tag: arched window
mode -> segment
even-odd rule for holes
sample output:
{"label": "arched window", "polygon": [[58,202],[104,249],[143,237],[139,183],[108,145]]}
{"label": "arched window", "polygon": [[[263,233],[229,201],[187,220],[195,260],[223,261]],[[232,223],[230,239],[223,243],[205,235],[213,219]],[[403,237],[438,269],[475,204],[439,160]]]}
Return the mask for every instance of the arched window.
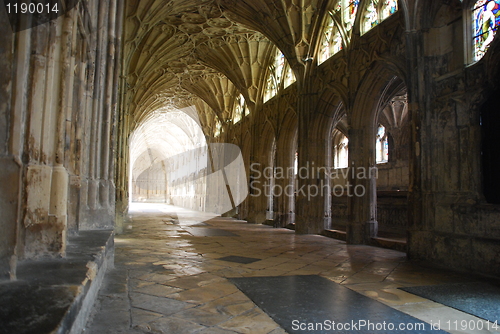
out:
{"label": "arched window", "polygon": [[333,145],[334,143],[333,152],[333,162],[334,168],[344,168],[348,167],[348,145],[349,141],[347,137],[343,133],[336,129],[334,132]]}
{"label": "arched window", "polygon": [[354,25],[359,5],[360,0],[338,0],[326,17],[322,36],[318,52],[318,64],[322,63],[335,54],[342,50],[343,48],[349,40],[350,33]]}
{"label": "arched window", "polygon": [[279,90],[287,87],[291,84],[296,80],[292,70],[291,69],[282,52],[277,50],[274,60],[273,64],[269,67],[269,75],[266,84],[264,95],[264,102],[266,102],[277,94]]}
{"label": "arched window", "polygon": [[235,109],[233,119],[233,124],[235,124],[239,122],[244,116],[248,114],[246,103],[244,98],[242,94],[241,93],[237,99],[236,98]]}
{"label": "arched window", "polygon": [[388,139],[385,127],[383,125],[379,125],[377,133],[376,142],[376,163],[384,163],[388,162],[389,158],[389,150]]}
{"label": "arched window", "polygon": [[319,51],[318,60],[319,65],[322,63],[341,50],[342,50],[342,38],[338,28],[336,27],[335,22],[331,13],[327,17],[324,32],[322,36],[321,47]]}
{"label": "arched window", "polygon": [[472,19],[473,31],[472,35],[473,39],[473,55],[474,61],[478,61],[483,57],[496,34],[498,26],[500,25],[500,0],[479,0],[474,5],[472,11]]}
{"label": "arched window", "polygon": [[264,97],[264,102],[266,102],[276,95],[278,90],[278,84],[276,81],[276,79],[273,73],[272,72],[270,76],[269,74],[266,84],[266,87]]}
{"label": "arched window", "polygon": [[368,31],[393,14],[398,10],[397,1],[393,0],[370,0],[366,8],[363,16],[362,27],[362,32],[364,33]]}

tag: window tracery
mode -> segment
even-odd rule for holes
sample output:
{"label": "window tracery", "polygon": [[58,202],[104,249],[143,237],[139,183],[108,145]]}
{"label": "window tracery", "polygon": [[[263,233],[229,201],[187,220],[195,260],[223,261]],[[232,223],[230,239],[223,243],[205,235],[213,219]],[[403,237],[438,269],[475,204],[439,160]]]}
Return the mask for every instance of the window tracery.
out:
{"label": "window tracery", "polygon": [[279,50],[277,50],[273,64],[270,65],[269,70],[269,75],[266,84],[264,95],[264,102],[266,102],[277,94],[280,89],[286,88],[290,85],[296,81],[296,79],[292,70],[285,58],[284,54]]}
{"label": "window tracery", "polygon": [[234,115],[233,120],[233,124],[235,124],[242,120],[241,119],[247,115],[248,115],[248,108],[247,108],[245,100],[242,94],[240,94],[238,98],[236,100]]}
{"label": "window tracery", "polygon": [[318,57],[318,63],[320,64],[322,63],[341,50],[342,50],[342,38],[340,32],[336,26],[332,15],[330,14],[327,19],[326,25],[322,37],[321,46]]}
{"label": "window tracery", "polygon": [[391,0],[381,0],[383,1],[375,0],[370,0],[365,10],[362,23],[362,31],[365,32],[369,31],[371,29],[387,18],[395,13],[398,9],[397,1]]}
{"label": "window tracery", "polygon": [[338,0],[337,2],[327,16],[321,38],[318,54],[318,65],[324,62],[329,58],[343,49],[344,43],[343,37],[348,39],[348,37],[354,26],[359,6],[359,0]]}
{"label": "window tracery", "polygon": [[359,0],[344,0],[345,2],[345,9],[344,22],[346,29],[346,31],[351,31],[354,25],[355,20],[359,5]]}

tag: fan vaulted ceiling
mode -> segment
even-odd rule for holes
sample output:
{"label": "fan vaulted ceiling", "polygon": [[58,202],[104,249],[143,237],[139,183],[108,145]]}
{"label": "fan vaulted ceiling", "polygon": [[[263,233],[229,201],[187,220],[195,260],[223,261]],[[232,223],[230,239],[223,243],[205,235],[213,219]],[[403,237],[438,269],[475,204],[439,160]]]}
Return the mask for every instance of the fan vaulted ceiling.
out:
{"label": "fan vaulted ceiling", "polygon": [[[295,70],[300,69],[303,57],[309,54],[315,30],[319,28],[318,5],[321,1],[270,0],[204,0],[128,0],[126,5],[124,52],[124,70],[127,80],[126,104],[130,107],[129,112],[135,125],[143,122],[150,113],[160,109],[177,108],[198,105],[198,109],[211,111],[222,123],[230,119],[235,97],[241,92],[250,108],[260,103],[267,69],[277,45]],[[207,116],[200,115],[201,126],[209,126],[204,120]],[[331,1],[323,1],[322,7],[326,7]]]}

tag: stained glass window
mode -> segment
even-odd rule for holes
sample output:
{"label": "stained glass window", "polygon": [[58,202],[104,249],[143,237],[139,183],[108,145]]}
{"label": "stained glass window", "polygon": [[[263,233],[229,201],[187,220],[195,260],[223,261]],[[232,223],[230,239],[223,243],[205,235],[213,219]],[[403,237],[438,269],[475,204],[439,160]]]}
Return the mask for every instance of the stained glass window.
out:
{"label": "stained glass window", "polygon": [[359,5],[359,0],[343,0],[348,2],[347,3],[345,8],[345,12],[344,21],[346,28],[347,32],[351,30],[354,24],[357,12]]}
{"label": "stained glass window", "polygon": [[474,29],[473,33],[474,55],[474,60],[478,60],[482,58],[496,35],[497,29],[500,24],[500,0],[480,0],[475,3],[472,13],[473,25]]}
{"label": "stained glass window", "polygon": [[269,68],[269,74],[266,86],[264,97],[264,102],[266,102],[277,94],[280,88],[286,88],[296,80],[293,72],[287,62],[283,53],[278,50],[277,51],[274,62]]}
{"label": "stained glass window", "polygon": [[397,1],[391,0],[381,0],[383,1],[375,0],[371,0],[368,4],[365,10],[363,19],[362,32],[366,32],[368,31],[393,14],[398,10]]}
{"label": "stained glass window", "polygon": [[342,1],[345,1],[343,0],[337,0],[337,2],[333,7],[333,11],[336,13],[341,11],[342,7]]}
{"label": "stained glass window", "polygon": [[319,51],[318,60],[319,65],[322,63],[341,50],[342,50],[342,38],[337,28],[331,15],[329,15],[326,24],[321,43],[321,47]]}
{"label": "stained glass window", "polygon": [[378,13],[377,9],[378,5],[378,0],[373,0],[371,1],[370,1],[366,9],[364,17],[364,31],[368,31],[379,23]]}
{"label": "stained glass window", "polygon": [[381,20],[383,20],[392,15],[398,10],[398,4],[397,0],[384,0],[383,3],[382,9],[380,15]]}

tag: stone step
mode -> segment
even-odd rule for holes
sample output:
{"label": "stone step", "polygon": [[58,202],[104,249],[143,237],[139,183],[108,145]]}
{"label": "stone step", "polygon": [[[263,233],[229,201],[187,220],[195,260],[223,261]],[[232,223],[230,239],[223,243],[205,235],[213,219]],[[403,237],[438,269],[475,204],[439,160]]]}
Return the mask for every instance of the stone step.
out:
{"label": "stone step", "polygon": [[82,231],[76,236],[69,237],[67,246],[66,257],[35,260],[27,260],[19,263],[17,269],[17,280],[0,282],[0,313],[1,333],[35,333],[40,334],[51,333],[64,334],[62,333],[78,334],[82,332],[99,290],[105,273],[108,267],[113,267],[114,249],[114,231]]}
{"label": "stone step", "polygon": [[393,238],[373,237],[375,238],[371,238],[371,245],[374,246],[391,249],[403,252],[406,252],[407,248],[407,243],[405,238]]}

